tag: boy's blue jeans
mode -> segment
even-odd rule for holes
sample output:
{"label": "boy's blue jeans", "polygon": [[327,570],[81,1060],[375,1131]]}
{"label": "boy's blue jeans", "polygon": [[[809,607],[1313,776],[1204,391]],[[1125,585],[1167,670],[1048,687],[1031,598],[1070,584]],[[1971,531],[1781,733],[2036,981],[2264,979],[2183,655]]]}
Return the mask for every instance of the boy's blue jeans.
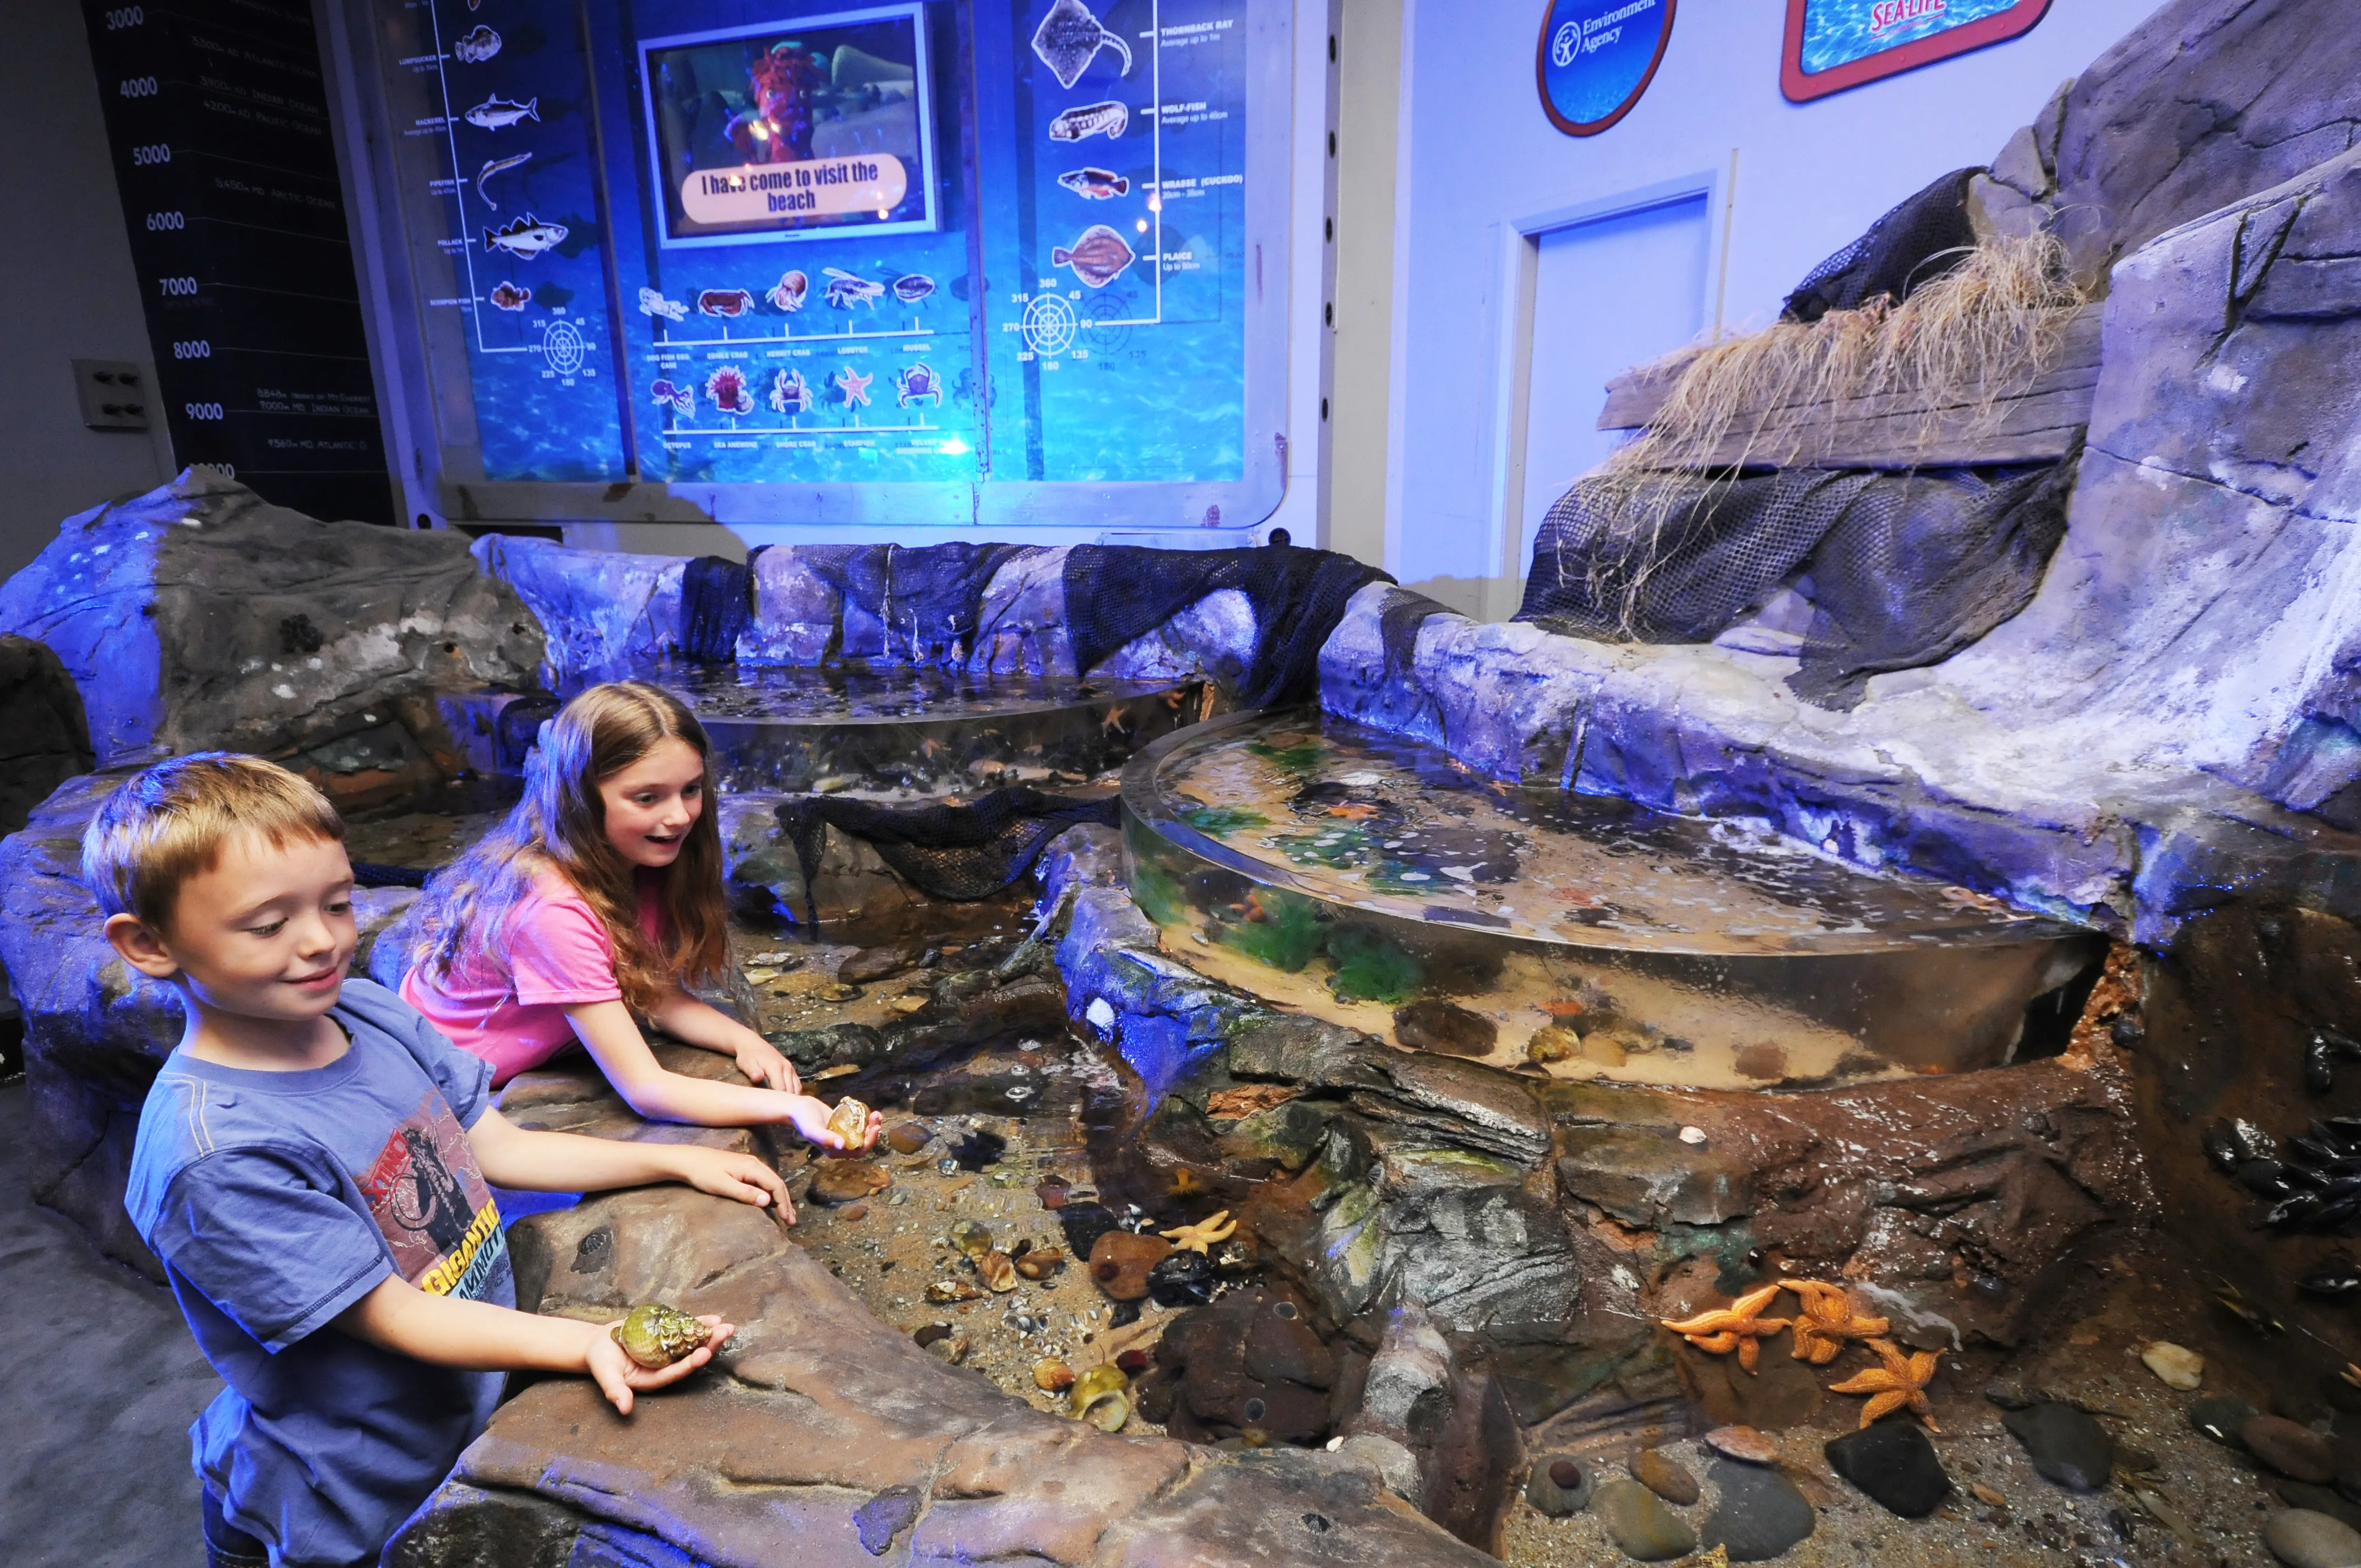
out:
{"label": "boy's blue jeans", "polygon": [[203,1490],[202,1527],[209,1568],[269,1568],[268,1550],[264,1543],[225,1520],[220,1501],[210,1488]]}

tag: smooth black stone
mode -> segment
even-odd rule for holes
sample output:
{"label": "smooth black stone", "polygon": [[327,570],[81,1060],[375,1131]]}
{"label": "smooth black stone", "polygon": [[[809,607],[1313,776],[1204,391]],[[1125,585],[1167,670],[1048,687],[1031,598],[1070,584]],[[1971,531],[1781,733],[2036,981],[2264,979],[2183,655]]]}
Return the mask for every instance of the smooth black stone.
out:
{"label": "smooth black stone", "polygon": [[2004,1416],[2004,1425],[2023,1443],[2036,1470],[2049,1480],[2076,1491],[2093,1491],[2108,1486],[2113,1476],[2114,1442],[2093,1418],[2070,1405],[2047,1400]]}
{"label": "smooth black stone", "polygon": [[2190,1407],[2189,1417],[2192,1429],[2213,1441],[2234,1448],[2242,1446],[2237,1434],[2246,1422],[2259,1413],[2246,1401],[2227,1396],[2213,1395],[2197,1399]]}
{"label": "smooth black stone", "polygon": [[1718,1459],[1709,1466],[1708,1478],[1719,1487],[1719,1500],[1699,1535],[1704,1547],[1724,1546],[1731,1563],[1766,1561],[1780,1556],[1813,1533],[1817,1518],[1809,1503],[1785,1475],[1774,1468]]}
{"label": "smooth black stone", "polygon": [[1922,1430],[1913,1422],[1887,1420],[1827,1442],[1823,1451],[1835,1472],[1887,1509],[1905,1519],[1919,1519],[1932,1513],[1950,1493],[1952,1483]]}

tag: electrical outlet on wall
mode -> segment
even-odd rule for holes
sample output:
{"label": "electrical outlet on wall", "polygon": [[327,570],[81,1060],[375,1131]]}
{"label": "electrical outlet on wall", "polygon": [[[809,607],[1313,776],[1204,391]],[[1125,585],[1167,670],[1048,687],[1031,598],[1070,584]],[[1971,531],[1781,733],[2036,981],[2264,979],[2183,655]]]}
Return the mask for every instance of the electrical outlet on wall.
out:
{"label": "electrical outlet on wall", "polygon": [[144,432],[149,428],[149,409],[152,403],[152,375],[146,367],[136,362],[75,358],[71,363],[84,424],[97,430]]}

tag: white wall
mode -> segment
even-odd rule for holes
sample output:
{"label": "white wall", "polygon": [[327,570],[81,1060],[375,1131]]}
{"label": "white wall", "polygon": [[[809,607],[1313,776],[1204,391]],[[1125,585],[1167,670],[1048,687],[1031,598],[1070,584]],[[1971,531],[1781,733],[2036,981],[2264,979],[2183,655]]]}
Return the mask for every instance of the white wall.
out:
{"label": "white wall", "polygon": [[0,578],[26,565],[53,536],[61,519],[104,500],[152,488],[173,471],[160,416],[148,434],[91,431],[82,424],[70,363],[77,357],[148,362],[149,350],[82,18],[73,0],[8,0],[0,11],[0,205],[11,233],[0,250]]}
{"label": "white wall", "polygon": [[2030,121],[2056,89],[2156,8],[2154,0],[2063,0],[2026,37],[1802,105],[1786,103],[1777,85],[1784,7],[1772,0],[1683,0],[1665,56],[1643,99],[1619,125],[1592,138],[1565,137],[1545,119],[1534,86],[1533,54],[1543,5],[1497,0],[1403,0],[1402,162],[1390,452],[1399,469],[1387,499],[1388,569],[1445,600],[1506,614],[1531,547],[1510,522],[1517,500],[1503,481],[1511,445],[1500,429],[1510,398],[1503,372],[1516,314],[1506,258],[1518,225],[1538,215],[1613,206],[1620,194],[1694,181],[1714,192],[1726,246],[1709,279],[1703,319],[1734,328],[1767,323],[1794,283],[1883,211],[1949,169],[1990,161],[2015,128]]}

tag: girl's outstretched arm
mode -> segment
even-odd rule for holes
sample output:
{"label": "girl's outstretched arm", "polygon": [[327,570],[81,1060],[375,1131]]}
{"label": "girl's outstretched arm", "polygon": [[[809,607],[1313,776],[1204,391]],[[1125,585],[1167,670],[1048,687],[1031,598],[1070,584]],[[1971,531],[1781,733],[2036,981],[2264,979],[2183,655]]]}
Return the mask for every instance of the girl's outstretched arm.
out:
{"label": "girl's outstretched arm", "polygon": [[[629,1008],[619,1000],[575,1005],[565,1010],[573,1028],[610,1084],[639,1114],[649,1119],[721,1126],[793,1123],[807,1138],[825,1149],[840,1150],[845,1144],[824,1126],[830,1108],[813,1097],[767,1088],[719,1083],[669,1072],[655,1059]],[[877,1118],[873,1114],[868,1138],[857,1146],[866,1147],[876,1137]]]}
{"label": "girl's outstretched arm", "polygon": [[687,1043],[730,1057],[751,1081],[794,1095],[802,1092],[802,1083],[794,1067],[778,1049],[758,1033],[710,1005],[675,989],[652,1010],[651,1018],[669,1035]]}

